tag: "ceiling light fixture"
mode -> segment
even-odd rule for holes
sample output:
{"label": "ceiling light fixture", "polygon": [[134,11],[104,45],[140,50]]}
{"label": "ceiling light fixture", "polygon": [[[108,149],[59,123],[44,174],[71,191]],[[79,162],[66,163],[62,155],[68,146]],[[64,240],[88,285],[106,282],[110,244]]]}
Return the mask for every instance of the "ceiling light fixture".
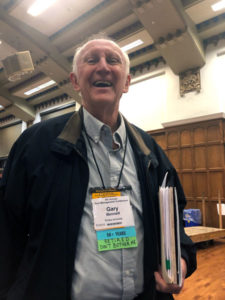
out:
{"label": "ceiling light fixture", "polygon": [[139,39],[126,45],[120,48],[124,51],[127,51],[136,47],[144,43],[141,39]]}
{"label": "ceiling light fixture", "polygon": [[0,110],[4,109],[3,105],[0,105]]}
{"label": "ceiling light fixture", "polygon": [[217,11],[225,8],[225,0],[222,0],[212,5],[211,6],[211,7],[213,11]]}
{"label": "ceiling light fixture", "polygon": [[27,11],[27,13],[33,16],[37,16],[39,15],[49,8],[56,0],[38,0],[34,2]]}
{"label": "ceiling light fixture", "polygon": [[15,81],[20,80],[23,75],[30,73],[34,71],[34,68],[31,55],[29,51],[20,51],[22,52],[17,52],[12,55],[8,56],[4,59],[2,61],[3,66],[7,77],[9,81]]}
{"label": "ceiling light fixture", "polygon": [[47,87],[56,83],[54,80],[51,80],[34,88],[30,90],[29,90],[23,94],[30,96],[28,95],[30,95]]}

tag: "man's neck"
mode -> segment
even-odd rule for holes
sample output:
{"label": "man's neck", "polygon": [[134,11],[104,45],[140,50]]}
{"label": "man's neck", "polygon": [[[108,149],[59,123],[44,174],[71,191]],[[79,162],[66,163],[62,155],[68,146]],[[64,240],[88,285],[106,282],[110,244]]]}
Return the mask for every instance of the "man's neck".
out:
{"label": "man's neck", "polygon": [[110,127],[112,132],[115,132],[119,126],[120,124],[119,113],[117,109],[114,109],[114,111],[105,109],[103,108],[99,109],[95,109],[93,110],[84,106],[85,109],[92,115],[97,119]]}

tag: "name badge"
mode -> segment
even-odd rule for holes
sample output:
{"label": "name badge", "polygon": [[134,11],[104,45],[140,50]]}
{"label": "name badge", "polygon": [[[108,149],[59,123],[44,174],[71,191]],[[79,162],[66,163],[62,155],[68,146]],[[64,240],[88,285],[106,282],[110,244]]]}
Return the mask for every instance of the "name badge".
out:
{"label": "name badge", "polygon": [[94,222],[94,226],[95,230],[102,230],[116,228],[131,226],[134,226],[134,221],[132,209],[130,203],[129,196],[120,196],[118,197],[111,197],[92,199],[93,210]]}
{"label": "name badge", "polygon": [[117,249],[137,247],[137,242],[136,233],[133,214],[131,205],[130,200],[128,196],[121,196],[119,191],[108,192],[101,191],[100,193],[92,193],[92,202],[94,221],[94,229],[96,230],[98,246],[98,251],[116,250]]}

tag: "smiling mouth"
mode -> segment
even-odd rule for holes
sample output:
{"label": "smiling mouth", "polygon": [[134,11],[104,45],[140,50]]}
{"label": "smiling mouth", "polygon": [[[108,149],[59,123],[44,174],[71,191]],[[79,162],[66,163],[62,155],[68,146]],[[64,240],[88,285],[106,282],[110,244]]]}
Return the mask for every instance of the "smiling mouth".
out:
{"label": "smiling mouth", "polygon": [[111,87],[112,85],[112,83],[108,81],[96,81],[92,84],[96,87],[101,87],[102,88],[107,87]]}

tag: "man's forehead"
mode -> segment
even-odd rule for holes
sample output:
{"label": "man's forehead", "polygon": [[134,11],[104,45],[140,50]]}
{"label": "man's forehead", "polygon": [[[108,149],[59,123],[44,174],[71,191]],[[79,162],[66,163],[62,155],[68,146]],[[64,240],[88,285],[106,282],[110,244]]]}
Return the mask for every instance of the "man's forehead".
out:
{"label": "man's forehead", "polygon": [[95,40],[88,42],[82,50],[80,54],[80,56],[86,55],[87,54],[91,52],[97,52],[101,50],[103,51],[104,50],[107,52],[112,53],[116,53],[122,57],[123,56],[122,53],[121,49],[117,45],[110,41],[106,40]]}

